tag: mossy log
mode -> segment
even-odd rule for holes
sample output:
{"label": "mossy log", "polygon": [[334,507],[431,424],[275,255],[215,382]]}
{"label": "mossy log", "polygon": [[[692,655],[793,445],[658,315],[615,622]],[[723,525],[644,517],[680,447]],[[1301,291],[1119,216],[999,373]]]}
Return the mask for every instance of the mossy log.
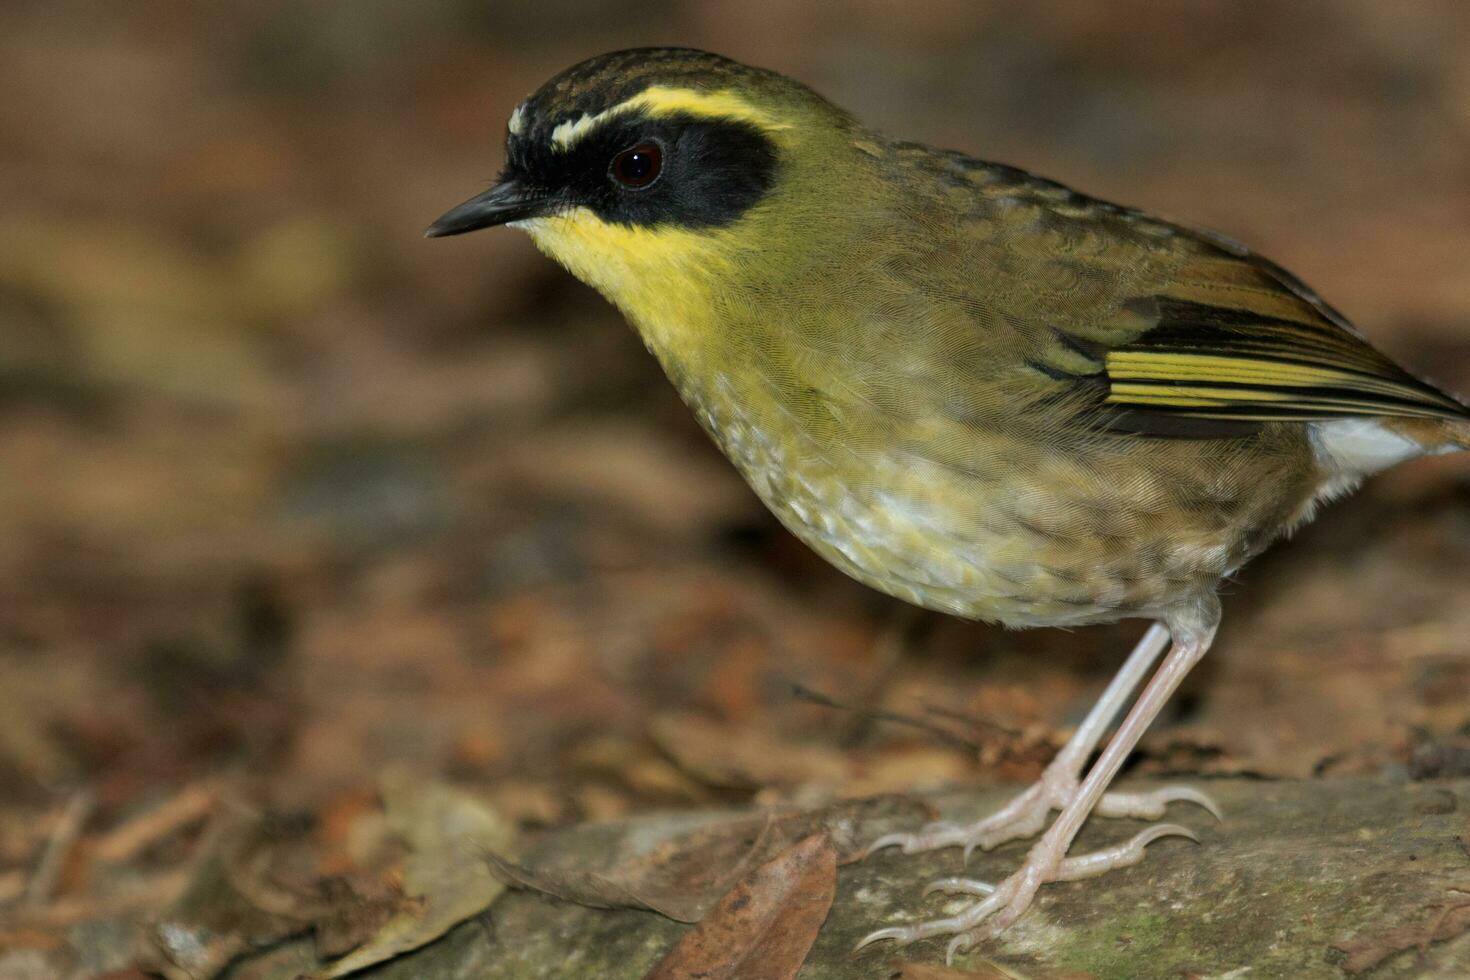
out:
{"label": "mossy log", "polygon": [[[1226,812],[1220,825],[1196,808],[1176,804],[1169,817],[1198,831],[1200,845],[1175,837],[1153,844],[1144,863],[1094,880],[1045,886],[1033,910],[1002,936],[957,959],[954,967],[982,977],[1069,978],[1342,977],[1470,976],[1470,846],[1466,838],[1470,780],[1401,782],[1357,779],[1284,782],[1217,780],[1204,785]],[[433,945],[364,974],[382,980],[460,978],[639,978],[691,927],[645,911],[592,909],[519,889]],[[854,942],[873,928],[955,908],[964,899],[919,896],[925,882],[958,872],[960,857],[954,850],[908,858],[891,851],[841,868],[835,902],[799,978],[892,978],[904,963],[943,963],[943,944],[935,940],[897,951],[889,944],[852,954]],[[599,869],[712,818],[683,813],[566,830],[548,837],[525,859]],[[276,977],[311,969],[305,945],[283,948],[236,967],[236,977]],[[999,790],[929,798],[945,817],[966,818],[994,808],[1007,797]],[[1002,877],[1024,855],[1024,843],[973,856],[966,872],[992,881]],[[1096,818],[1088,823],[1077,845],[1087,850],[1120,840],[1140,825]],[[864,835],[896,829],[890,816],[870,820]]]}

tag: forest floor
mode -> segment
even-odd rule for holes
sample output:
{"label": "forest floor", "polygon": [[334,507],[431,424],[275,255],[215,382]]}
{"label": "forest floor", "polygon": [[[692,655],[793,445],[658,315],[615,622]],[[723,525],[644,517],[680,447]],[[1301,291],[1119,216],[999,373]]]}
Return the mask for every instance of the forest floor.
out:
{"label": "forest floor", "polygon": [[[1222,228],[1301,274],[1403,363],[1470,393],[1470,6],[1273,3],[1180,16],[1152,3],[937,4],[923,14],[871,3],[833,23],[818,0],[772,5],[641,3],[636,18],[608,3],[96,4],[18,0],[0,8],[0,914],[0,977],[275,977],[364,967],[392,976],[557,976],[556,955],[617,951],[626,976],[650,968],[735,888],[807,930],[829,909],[804,976],[1074,977],[1251,975],[1466,975],[1470,859],[1462,848],[1470,742],[1470,460],[1438,457],[1386,474],[1228,582],[1218,643],[1147,737],[1123,778],[1200,782],[1225,804],[1224,822],[1175,807],[1202,841],[1160,840],[1141,865],[1102,880],[1051,887],[1014,931],[942,973],[942,943],[845,953],[860,930],[946,905],[918,894],[927,879],[959,869],[954,853],[848,863],[855,833],[921,823],[935,806],[975,809],[1036,777],[1116,669],[1144,625],[1014,633],[913,611],[842,578],[785,534],[714,451],[618,315],[509,232],[425,243],[422,228],[495,174],[503,119],[532,86],[575,58],[638,40],[696,42],[795,73],[889,129],[1033,168],[1108,197]],[[644,909],[590,909],[569,899],[630,905],[627,879],[562,881],[563,900],[502,886],[488,856],[572,872],[591,855],[638,878]],[[971,861],[982,877],[1001,874],[1023,853],[1015,844]],[[1097,820],[1083,842],[1116,841],[1123,828]],[[510,947],[544,959],[518,975]]]}

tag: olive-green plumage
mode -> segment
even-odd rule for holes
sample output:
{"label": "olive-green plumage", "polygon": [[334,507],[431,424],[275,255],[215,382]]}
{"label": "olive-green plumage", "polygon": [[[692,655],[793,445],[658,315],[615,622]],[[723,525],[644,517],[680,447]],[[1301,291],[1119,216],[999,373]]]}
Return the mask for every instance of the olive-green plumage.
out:
{"label": "olive-green plumage", "polygon": [[[544,249],[601,290],[630,317],[707,429],[782,522],[836,566],[871,586],[931,608],[1011,625],[1076,624],[1135,615],[1167,619],[1211,596],[1218,581],[1359,475],[1333,466],[1314,445],[1312,421],[1358,416],[1463,418],[1464,408],[1390,364],[1296,279],[1231,242],[1084,196],[1019,170],[876,134],[793,81],[700,52],[664,49],[611,54],[571,69],[519,107],[510,138],[513,180],[534,183],[539,150],[557,127],[603,114],[602,126],[643,119],[748,124],[775,147],[774,174],[758,199],[724,221],[694,226],[675,211],[632,218],[589,209],[573,189],[545,188],[550,204],[522,222]],[[1430,422],[1415,431],[1430,443],[1459,440],[1448,423]],[[1179,398],[1208,383],[1214,398]]]}
{"label": "olive-green plumage", "polygon": [[[433,236],[510,223],[624,311],[712,436],[780,521],[837,567],[869,585],[926,607],[1014,626],[1071,625],[1137,616],[1157,620],[1041,779],[1000,811],[966,827],[942,824],[879,839],[872,848],[987,847],[1040,832],[1051,810],[1061,811],[1015,873],[996,885],[948,880],[942,888],[984,897],[950,918],[879,929],[862,942],[951,936],[951,955],[1016,920],[1043,882],[1087,876],[1139,860],[1150,841],[1193,833],[1177,824],[1156,824],[1123,845],[1087,856],[1067,856],[1071,841],[1088,814],[1159,819],[1170,802],[1190,802],[1219,813],[1204,793],[1175,785],[1144,793],[1107,792],[1124,759],[1215,634],[1220,579],[1367,475],[1417,455],[1470,448],[1470,413],[1460,402],[1393,365],[1296,277],[1231,241],[1085,196],[1020,170],[880,135],[794,81],[695,50],[641,49],[597,57],[563,72],[513,111],[502,182],[436,221]],[[1140,684],[1141,692],[1083,780],[1087,761]]]}

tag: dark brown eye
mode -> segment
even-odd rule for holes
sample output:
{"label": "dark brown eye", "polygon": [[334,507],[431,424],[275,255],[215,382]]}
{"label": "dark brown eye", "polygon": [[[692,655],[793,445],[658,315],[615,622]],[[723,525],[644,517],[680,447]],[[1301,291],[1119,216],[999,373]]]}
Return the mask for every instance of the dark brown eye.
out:
{"label": "dark brown eye", "polygon": [[629,188],[640,188],[648,186],[659,176],[662,164],[662,150],[655,142],[645,142],[621,152],[612,160],[611,173],[618,182]]}

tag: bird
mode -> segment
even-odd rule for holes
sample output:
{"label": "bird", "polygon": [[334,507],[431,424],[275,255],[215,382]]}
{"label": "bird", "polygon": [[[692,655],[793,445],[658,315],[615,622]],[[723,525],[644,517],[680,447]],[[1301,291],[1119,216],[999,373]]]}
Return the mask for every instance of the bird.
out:
{"label": "bird", "polygon": [[1220,585],[1250,559],[1376,472],[1416,457],[1470,449],[1470,407],[1394,363],[1297,276],[1230,238],[1096,198],[1015,167],[882,134],[793,78],[693,48],[639,48],[598,55],[562,71],[513,108],[507,125],[504,169],[495,185],[444,214],[426,232],[438,238],[503,224],[526,232],[540,250],[600,293],[629,320],[706,431],[782,525],[835,567],[868,586],[926,609],[1015,628],[1074,627],[1138,618],[1150,624],[1114,679],[1037,782],[974,824],[936,823],[873,841],[908,853],[1036,838],[1015,872],[996,883],[950,877],[930,887],[974,898],[956,915],[877,929],[858,944],[943,938],[950,958],[1014,924],[1045,883],[1092,876],[1142,859],[1144,847],[1160,837],[1194,835],[1179,824],[1154,824],[1120,846],[1070,856],[1071,842],[1089,815],[1160,820],[1171,803],[1188,802],[1220,815],[1209,796],[1185,785],[1128,793],[1109,790],[1119,768],[1185,676],[1209,649],[1221,618]]}

